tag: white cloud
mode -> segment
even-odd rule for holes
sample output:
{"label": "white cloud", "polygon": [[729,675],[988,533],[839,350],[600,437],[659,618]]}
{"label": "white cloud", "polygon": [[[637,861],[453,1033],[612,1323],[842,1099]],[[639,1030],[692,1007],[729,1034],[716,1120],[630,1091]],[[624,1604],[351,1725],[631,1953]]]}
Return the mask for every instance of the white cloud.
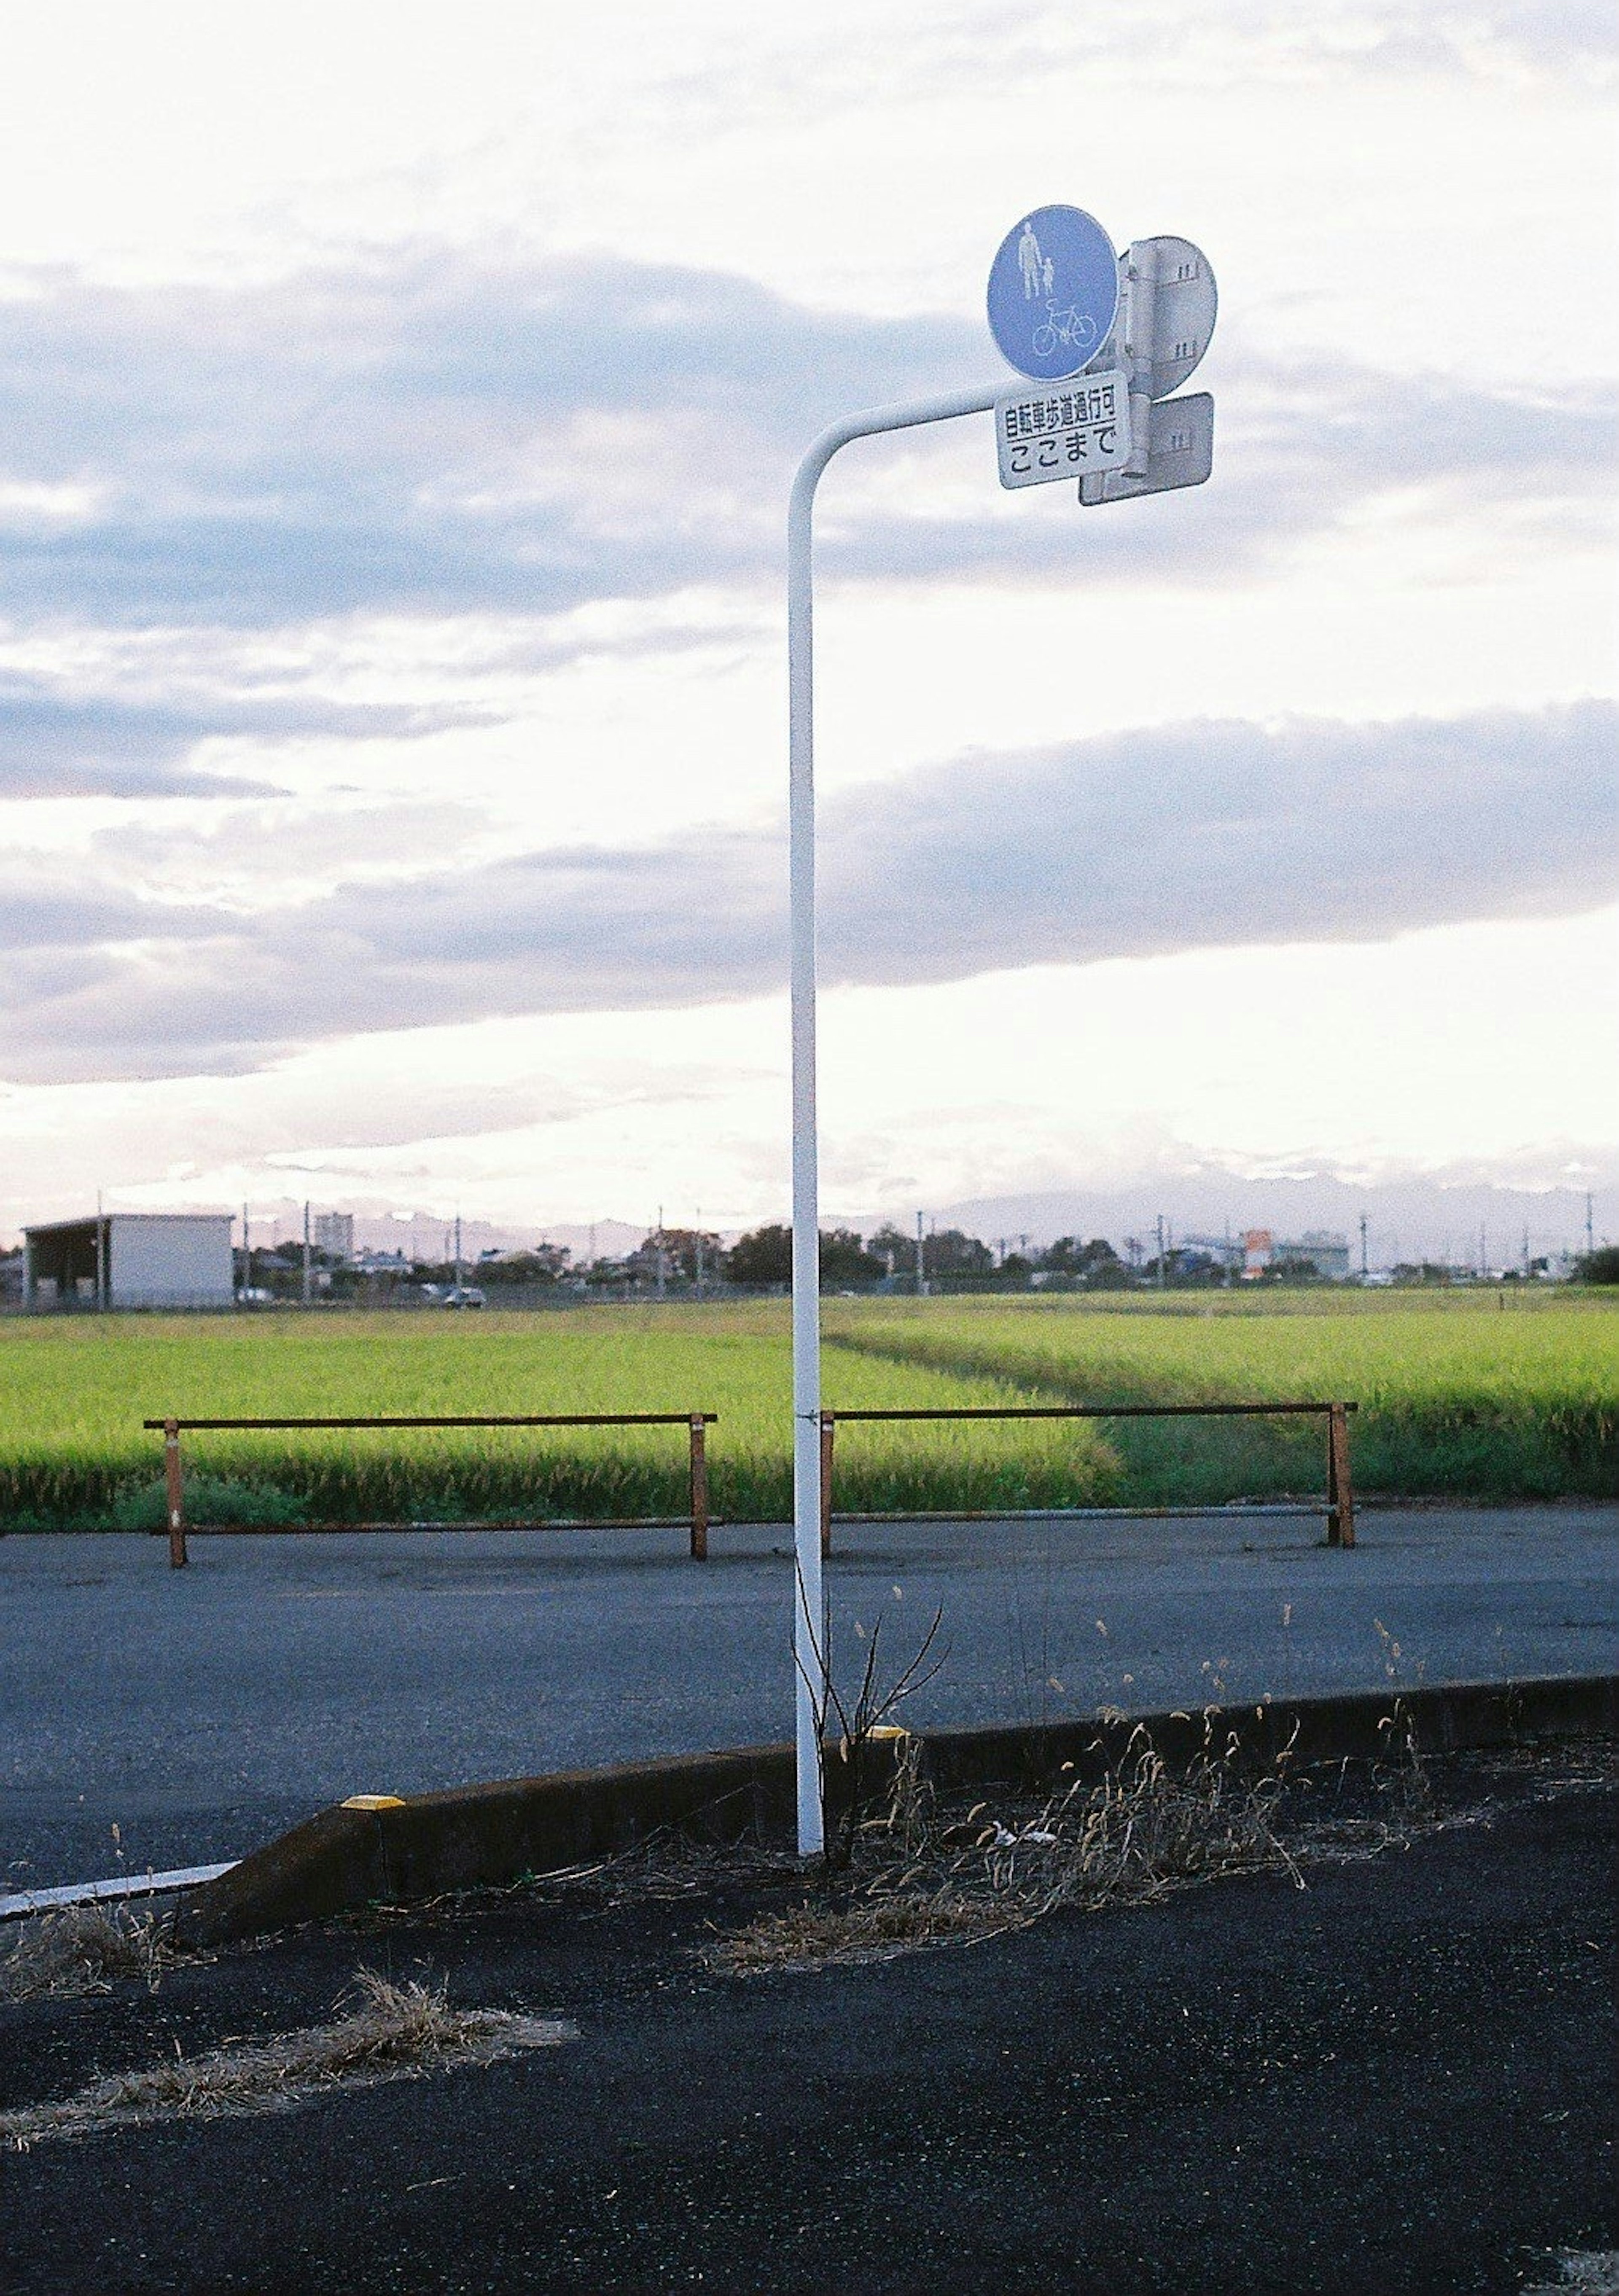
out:
{"label": "white cloud", "polygon": [[[822,817],[822,972],[831,985],[946,981],[1015,967],[1246,944],[1373,940],[1452,919],[1570,915],[1599,906],[1615,883],[1619,829],[1614,705],[1593,702],[1563,709],[1386,725],[1196,723],[1145,729],[1024,755],[979,755],[837,795]],[[706,829],[653,842],[544,849],[427,873],[380,866],[321,897],[275,906],[259,886],[249,911],[101,894],[82,904],[63,887],[14,913],[4,1048],[13,1072],[41,1077],[250,1068],[313,1038],[527,1013],[674,1008],[756,995],[782,978],[786,886],[779,837],[764,831]],[[119,873],[139,855],[112,840]]]}
{"label": "white cloud", "polygon": [[[1372,946],[1215,950],[1088,966],[1045,966],[923,988],[835,989],[822,1004],[823,1201],[841,1211],[893,1211],[1079,1185],[1103,1187],[1212,1166],[1231,1172],[1314,1171],[1379,1185],[1412,1173],[1502,1179],[1527,1187],[1619,1185],[1619,1092],[1606,1051],[1619,1029],[1619,909],[1573,922],[1452,925]],[[781,1217],[788,1189],[787,1019],[782,998],[669,1013],[567,1015],[332,1041],[255,1075],[0,1089],[0,1147],[15,1218],[82,1209],[100,1185],[131,1204],[228,1204],[301,1197],[477,1213],[519,1224],[693,1214],[729,1227]]]}

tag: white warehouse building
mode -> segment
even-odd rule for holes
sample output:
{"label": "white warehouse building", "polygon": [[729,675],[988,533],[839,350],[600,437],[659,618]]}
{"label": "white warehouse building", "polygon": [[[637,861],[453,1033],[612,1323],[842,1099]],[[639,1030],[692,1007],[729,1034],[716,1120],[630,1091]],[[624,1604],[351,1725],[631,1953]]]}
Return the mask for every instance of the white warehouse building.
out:
{"label": "white warehouse building", "polygon": [[230,1213],[139,1214],[116,1212],[24,1228],[24,1306],[30,1310],[86,1308],[228,1308],[233,1303],[233,1218]]}

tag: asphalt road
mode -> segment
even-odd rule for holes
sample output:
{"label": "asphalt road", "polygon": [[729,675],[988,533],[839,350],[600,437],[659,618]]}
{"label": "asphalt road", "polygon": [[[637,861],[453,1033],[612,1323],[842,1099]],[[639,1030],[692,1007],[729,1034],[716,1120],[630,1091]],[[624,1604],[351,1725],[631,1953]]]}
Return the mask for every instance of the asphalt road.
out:
{"label": "asphalt road", "polygon": [[[191,1567],[171,1573],[162,1541],[133,1535],[12,1536],[0,1540],[0,1890],[227,1859],[351,1792],[413,1792],[538,1771],[781,1739],[790,1734],[792,1577],[785,1531],[716,1529],[707,1566],[690,1562],[680,1531],[194,1537]],[[1619,1669],[1619,1507],[1364,1512],[1353,1552],[1327,1550],[1313,1522],[1004,1523],[840,1526],[831,1577],[836,1673],[857,1675],[867,1632],[881,1618],[886,1674],[912,1653],[939,1605],[944,1670],[909,1712],[914,1721],[1033,1720],[1105,1702],[1140,1709],[1418,1683]]]}
{"label": "asphalt road", "polygon": [[989,1942],[854,1968],[740,1978],[716,1970],[704,1950],[756,1909],[761,1892],[710,1877],[649,1891],[504,1893],[462,1909],[314,1930],[94,1997],[1,2009],[0,2108],[64,2098],[95,2076],[192,2057],[228,2036],[262,2038],[327,2017],[359,1964],[445,1977],[454,2004],[563,2013],[578,2040],[512,2062],[323,2097],[260,2118],[173,2123],[42,2144],[4,2161],[7,2296],[77,2296],[77,2291],[442,2292],[706,2290],[862,2296],[1073,2291],[1141,2296],[1458,2296],[1558,2281],[1553,2251],[1609,2251],[1619,2242],[1614,2182],[1614,1785],[1527,1768],[1441,1829],[1372,1860],[1221,1882],[1133,1910],[1063,1915]]}

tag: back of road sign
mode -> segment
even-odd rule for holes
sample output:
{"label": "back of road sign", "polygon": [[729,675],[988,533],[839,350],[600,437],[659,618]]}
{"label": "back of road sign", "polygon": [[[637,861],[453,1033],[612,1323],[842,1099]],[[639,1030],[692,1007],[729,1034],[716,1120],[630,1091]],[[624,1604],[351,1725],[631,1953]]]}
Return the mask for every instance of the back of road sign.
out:
{"label": "back of road sign", "polygon": [[1097,359],[1114,324],[1118,300],[1118,264],[1108,235],[1089,213],[1070,206],[1056,204],[1032,210],[1005,237],[992,265],[987,296],[989,324],[996,344],[1014,370],[1040,381],[1060,381],[1075,374]]}
{"label": "back of road sign", "polygon": [[1080,479],[1079,499],[1083,504],[1099,504],[1205,483],[1211,474],[1214,400],[1207,392],[1152,404],[1149,415],[1146,469],[1140,476],[1115,469],[1085,475]]}
{"label": "back of road sign", "polygon": [[1119,258],[1121,290],[1119,308],[1107,363],[1131,365],[1135,390],[1155,400],[1165,398],[1188,380],[1208,348],[1217,317],[1218,292],[1208,258],[1191,242],[1173,234],[1132,242]]}

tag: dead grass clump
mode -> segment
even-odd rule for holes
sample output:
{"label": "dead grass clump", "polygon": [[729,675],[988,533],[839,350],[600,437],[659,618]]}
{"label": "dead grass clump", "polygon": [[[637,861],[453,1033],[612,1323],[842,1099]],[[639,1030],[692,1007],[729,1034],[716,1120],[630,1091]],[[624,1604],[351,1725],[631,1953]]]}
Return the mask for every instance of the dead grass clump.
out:
{"label": "dead grass clump", "polygon": [[421,2075],[454,2064],[481,2063],[576,2038],[577,2029],[568,2021],[509,2012],[451,2008],[444,1985],[398,1984],[363,1969],[339,2002],[355,1997],[357,2005],[331,2022],[258,2041],[233,2041],[188,2061],[180,2054],[150,2068],[102,2079],[66,2101],[0,2113],[0,2137],[19,2150],[47,2137],[81,2136],[122,2126],[281,2110],[317,2093]]}
{"label": "dead grass clump", "polygon": [[727,1942],[723,1955],[727,1966],[740,1973],[882,1960],[920,1948],[970,1940],[1026,1924],[1030,1916],[1014,1902],[993,1903],[944,1888],[936,1892],[859,1897],[842,1907],[805,1906],[781,1915],[762,1917]]}
{"label": "dead grass clump", "polygon": [[174,1957],[166,1944],[162,1921],[155,1914],[137,1915],[124,1907],[90,1904],[50,1910],[20,1923],[15,1941],[0,1958],[0,1999],[13,2001],[110,1991],[115,1980],[139,1977],[155,1990],[162,1972]]}
{"label": "dead grass clump", "polygon": [[852,1886],[841,1898],[760,1919],[727,1941],[722,1957],[733,1970],[750,1971],[879,1957],[922,1946],[963,1943],[1026,1925],[1060,1906],[1092,1911],[1119,1903],[1140,1903],[1225,1874],[1280,1869],[1303,1886],[1296,1865],[1275,1830],[1275,1806],[1286,1784],[1290,1747],[1255,1776],[1240,1763],[1235,1739],[1215,1743],[1213,1711],[1205,1718],[1204,1745],[1190,1764],[1173,1768],[1156,1751],[1143,1726],[1132,1733],[1123,1753],[1092,1786],[1075,1778],[1038,1807],[994,1814],[983,1803],[953,1818],[936,1813],[910,1748],[898,1762],[887,1811],[863,1825]]}

